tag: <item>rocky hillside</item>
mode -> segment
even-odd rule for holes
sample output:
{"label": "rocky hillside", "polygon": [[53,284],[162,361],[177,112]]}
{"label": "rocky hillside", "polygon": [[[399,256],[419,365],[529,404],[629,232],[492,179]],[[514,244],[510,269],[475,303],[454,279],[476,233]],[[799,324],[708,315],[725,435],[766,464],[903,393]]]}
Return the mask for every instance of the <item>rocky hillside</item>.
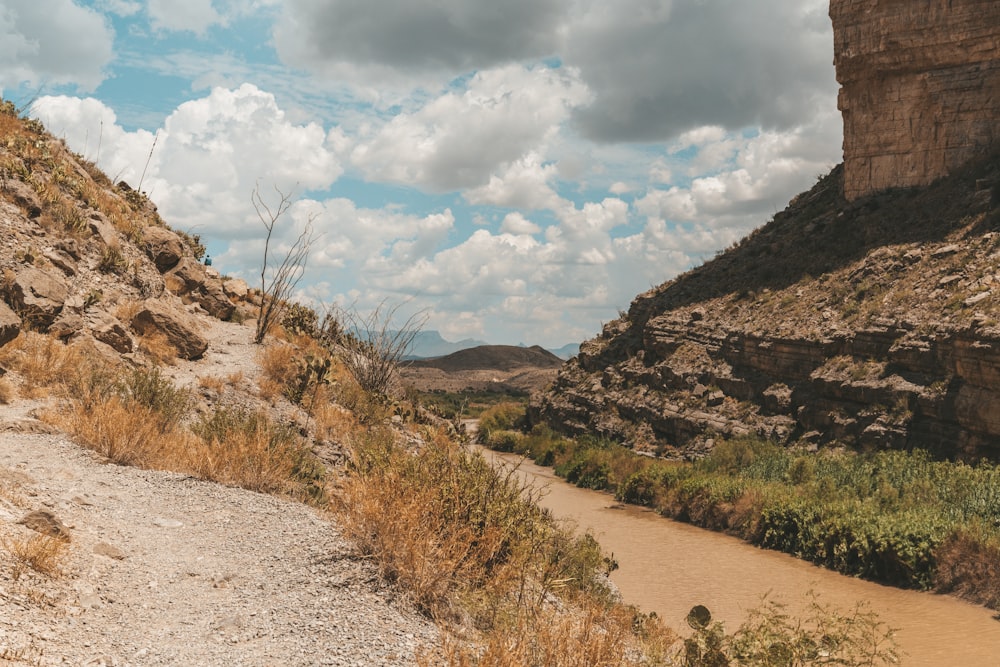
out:
{"label": "rocky hillside", "polygon": [[153,353],[166,342],[184,359],[196,359],[204,353],[208,343],[199,333],[194,317],[200,314],[226,320],[235,317],[238,302],[249,296],[245,281],[223,280],[218,273],[198,261],[204,252],[197,239],[169,230],[145,195],[124,183],[114,184],[92,164],[75,155],[36,122],[22,120],[8,101],[0,110],[0,346],[16,337],[22,328],[92,342],[95,353],[112,355],[129,354],[142,348]]}
{"label": "rocky hillside", "polygon": [[848,202],[843,195],[843,168],[837,167],[765,225],[711,261],[634,299],[626,315],[612,322],[561,370],[556,385],[532,404],[532,419],[571,432],[595,432],[623,441],[638,450],[673,456],[697,456],[709,450],[717,437],[753,433],[785,443],[842,443],[864,447],[927,447],[942,454],[968,458],[1000,456],[1000,157],[995,155],[965,167],[925,188],[895,189]]}

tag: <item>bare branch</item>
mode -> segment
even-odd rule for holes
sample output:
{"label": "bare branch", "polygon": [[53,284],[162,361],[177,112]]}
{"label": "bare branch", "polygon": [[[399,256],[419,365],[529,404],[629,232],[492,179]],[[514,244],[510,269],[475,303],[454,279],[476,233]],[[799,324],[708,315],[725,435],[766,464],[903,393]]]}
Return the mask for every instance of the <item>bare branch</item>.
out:
{"label": "bare branch", "polygon": [[338,309],[332,320],[339,322],[341,329],[337,346],[344,363],[348,370],[364,391],[390,398],[398,388],[398,370],[427,319],[427,314],[423,311],[413,314],[398,326],[392,326],[401,304],[391,305],[385,300],[367,315],[360,315],[355,308]]}
{"label": "bare branch", "polygon": [[271,268],[271,243],[274,231],[281,216],[285,214],[292,205],[291,197],[274,185],[279,201],[272,209],[263,198],[257,184],[251,195],[251,200],[259,218],[267,231],[261,273],[261,295],[255,339],[255,343],[260,344],[275,323],[279,322],[286,306],[296,287],[303,276],[308,255],[315,238],[313,223],[316,215],[310,215],[305,227],[285,254],[276,268]]}

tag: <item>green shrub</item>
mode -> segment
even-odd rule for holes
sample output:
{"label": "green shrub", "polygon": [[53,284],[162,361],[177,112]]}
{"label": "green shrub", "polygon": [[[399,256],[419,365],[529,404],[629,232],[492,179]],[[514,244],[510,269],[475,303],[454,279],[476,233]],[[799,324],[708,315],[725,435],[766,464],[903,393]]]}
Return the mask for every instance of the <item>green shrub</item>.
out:
{"label": "green shrub", "polygon": [[486,410],[480,415],[479,430],[483,437],[488,439],[492,431],[501,431],[520,430],[525,420],[525,409],[522,404],[511,402],[502,402]]}

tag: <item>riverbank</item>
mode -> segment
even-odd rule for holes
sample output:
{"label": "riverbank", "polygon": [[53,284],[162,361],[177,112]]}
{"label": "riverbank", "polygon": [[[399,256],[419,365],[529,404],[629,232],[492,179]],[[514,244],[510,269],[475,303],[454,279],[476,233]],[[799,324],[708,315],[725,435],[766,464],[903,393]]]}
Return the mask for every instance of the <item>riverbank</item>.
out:
{"label": "riverbank", "polygon": [[568,439],[541,427],[527,434],[513,430],[522,414],[519,407],[508,404],[484,413],[481,424],[483,443],[501,451],[513,451],[553,468],[556,474],[581,487],[609,491],[621,501],[650,508],[667,517],[737,536],[752,544],[788,553],[836,571],[896,586],[954,594],[992,608],[1000,606],[1000,528],[1000,468],[987,462],[977,466],[933,460],[923,452],[882,451],[861,455],[846,451],[794,451],[751,437],[719,441],[709,456],[694,462],[668,461],[641,456],[612,442],[593,438]]}

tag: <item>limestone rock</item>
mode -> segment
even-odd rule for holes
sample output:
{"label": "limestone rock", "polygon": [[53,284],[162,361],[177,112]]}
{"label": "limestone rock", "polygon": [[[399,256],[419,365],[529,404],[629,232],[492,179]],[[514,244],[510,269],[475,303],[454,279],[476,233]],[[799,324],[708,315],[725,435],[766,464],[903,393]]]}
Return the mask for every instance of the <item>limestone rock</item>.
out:
{"label": "limestone rock", "polygon": [[223,289],[226,295],[233,299],[240,300],[246,300],[249,288],[247,283],[245,280],[233,278],[222,282]]}
{"label": "limestone rock", "polygon": [[78,313],[65,307],[49,327],[48,332],[58,338],[67,338],[76,334],[83,328],[84,324],[83,317]]}
{"label": "limestone rock", "polygon": [[97,211],[91,212],[91,217],[88,221],[89,228],[93,235],[101,240],[105,246],[111,246],[118,242],[118,233],[113,224],[107,220],[105,216]]}
{"label": "limestone rock", "polygon": [[224,292],[222,280],[209,276],[205,267],[190,257],[185,257],[171,270],[166,275],[172,278],[173,291],[187,303],[195,302],[202,306],[205,310],[218,319],[226,320],[231,316],[235,308],[233,304]]}
{"label": "limestone rock", "polygon": [[70,539],[69,528],[56,516],[51,512],[47,510],[39,510],[28,513],[17,522],[35,531],[52,537],[56,537],[64,539]]}
{"label": "limestone rock", "polygon": [[181,357],[191,360],[200,358],[207,349],[208,343],[197,331],[193,318],[182,310],[171,306],[160,300],[148,300],[133,318],[130,324],[133,330],[142,335],[157,332],[162,333],[177,350]]}
{"label": "limestone rock", "polygon": [[175,267],[184,256],[184,245],[179,235],[167,229],[160,227],[148,227],[143,232],[143,246],[146,253],[153,262],[158,270],[163,273]]}
{"label": "limestone rock", "polygon": [[3,188],[5,195],[23,210],[31,220],[37,218],[42,214],[41,200],[30,185],[19,180],[13,179],[8,179],[4,181]]}
{"label": "limestone rock", "polygon": [[0,301],[0,347],[11,341],[19,335],[22,323],[20,317],[5,304],[4,302]]}
{"label": "limestone rock", "polygon": [[33,267],[27,267],[18,272],[8,289],[11,306],[38,326],[46,328],[52,323],[61,311],[69,293],[68,286],[60,275],[50,271]]}
{"label": "limestone rock", "polygon": [[91,333],[95,339],[110,346],[118,352],[124,354],[132,351],[134,346],[132,338],[125,326],[117,318],[105,313],[97,313],[90,323]]}
{"label": "limestone rock", "polygon": [[920,3],[871,0],[831,0],[830,13],[833,22],[836,74],[841,87],[838,105],[844,117],[844,194],[850,200],[888,188],[924,185],[954,170],[975,156],[989,153],[1000,141],[1000,48],[1000,3],[989,0],[930,0]]}

